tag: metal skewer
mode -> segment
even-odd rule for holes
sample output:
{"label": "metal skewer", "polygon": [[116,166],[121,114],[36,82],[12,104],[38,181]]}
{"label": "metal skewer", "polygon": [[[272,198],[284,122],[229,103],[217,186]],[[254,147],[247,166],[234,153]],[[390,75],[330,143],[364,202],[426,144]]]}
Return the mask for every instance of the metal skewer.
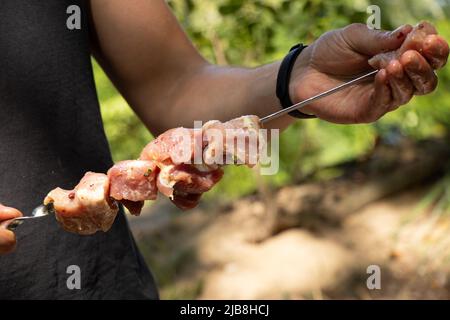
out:
{"label": "metal skewer", "polygon": [[[361,82],[375,75],[379,70],[375,70],[364,75],[326,91],[286,108],[271,114],[260,119],[260,123],[265,123],[269,121],[273,120],[286,114],[294,110],[297,110],[318,100],[325,97],[342,90],[353,85]],[[44,217],[55,213],[52,203],[46,205],[42,205],[34,209],[31,216],[28,216],[16,218],[11,221],[6,228],[13,231],[24,222],[28,220]]]}
{"label": "metal skewer", "polygon": [[32,216],[28,216],[20,217],[16,218],[11,221],[6,228],[11,231],[13,231],[24,222],[28,220],[44,217],[49,215],[50,214],[54,214],[54,210],[53,205],[54,204],[50,203],[46,205],[41,205],[34,209],[31,215]]}
{"label": "metal skewer", "polygon": [[364,75],[345,83],[312,97],[300,102],[293,105],[289,107],[276,112],[262,118],[260,120],[261,123],[265,123],[280,117],[294,110],[297,110],[318,100],[325,97],[342,90],[353,85],[361,82],[375,75],[379,70],[374,70]]}

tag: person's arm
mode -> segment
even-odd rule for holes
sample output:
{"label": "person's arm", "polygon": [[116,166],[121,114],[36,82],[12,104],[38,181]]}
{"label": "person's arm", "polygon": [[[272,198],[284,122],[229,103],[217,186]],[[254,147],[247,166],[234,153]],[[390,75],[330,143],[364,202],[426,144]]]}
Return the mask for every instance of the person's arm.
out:
{"label": "person's arm", "polygon": [[22,216],[21,212],[16,209],[4,206],[0,203],[0,255],[12,252],[15,248],[16,242],[15,234],[11,231],[7,230],[6,228],[10,220]]}
{"label": "person's arm", "polygon": [[[94,55],[127,101],[148,128],[156,135],[170,128],[181,126],[192,127],[194,120],[228,120],[244,114],[254,114],[262,116],[278,110],[278,101],[274,95],[278,63],[255,69],[220,67],[209,64],[198,52],[182,30],[169,8],[163,0],[144,1],[140,0],[91,0],[91,15],[95,29],[94,40]],[[287,117],[278,125],[286,125],[292,121]]]}
{"label": "person's arm", "polygon": [[[186,36],[168,7],[163,0],[91,0],[91,14],[93,29],[93,49],[95,56],[128,102],[152,133],[158,134],[170,128],[181,126],[192,127],[194,120],[228,120],[235,117],[248,114],[263,116],[279,110],[279,102],[275,94],[276,78],[279,66],[279,62],[253,69],[215,66],[205,61]],[[403,43],[410,26],[391,33],[369,30],[365,25],[352,25],[346,28],[329,32],[308,47],[297,59],[291,80],[291,98],[295,102],[318,93],[358,74],[370,70],[367,59],[380,52],[397,49]],[[362,84],[344,92],[336,94],[304,109],[326,120],[341,123],[352,123],[374,121],[385,113],[409,101],[416,91],[423,94],[434,89],[434,85],[422,92],[413,89],[423,82],[435,84],[437,79],[426,59],[417,52],[402,59],[386,70],[381,70],[374,82]],[[270,124],[270,127],[284,128],[294,121],[288,115]],[[437,47],[445,43],[442,39],[436,39],[429,45]],[[447,60],[448,45],[447,51],[434,58]]]}

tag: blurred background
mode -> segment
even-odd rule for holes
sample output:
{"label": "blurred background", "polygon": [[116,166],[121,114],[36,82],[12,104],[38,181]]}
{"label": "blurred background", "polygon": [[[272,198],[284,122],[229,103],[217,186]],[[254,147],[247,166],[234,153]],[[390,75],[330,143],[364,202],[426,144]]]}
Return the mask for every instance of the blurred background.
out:
{"label": "blurred background", "polygon": [[[130,219],[130,224],[148,264],[153,271],[164,299],[193,298],[230,298],[317,299],[340,298],[360,299],[395,298],[450,298],[450,67],[439,71],[439,86],[435,93],[424,97],[415,97],[409,105],[391,113],[375,124],[365,125],[336,125],[317,120],[299,121],[282,134],[280,146],[281,166],[278,175],[261,177],[256,170],[235,166],[227,168],[225,177],[214,190],[207,194],[199,209],[183,213],[163,199],[148,204],[142,217]],[[326,31],[343,27],[354,22],[365,23],[368,17],[367,6],[375,4],[381,7],[382,29],[393,29],[402,24],[428,20],[435,24],[441,35],[450,41],[450,0],[396,0],[392,1],[334,0],[169,0],[169,5],[196,46],[209,61],[221,65],[257,66],[283,58],[291,46],[299,42],[310,43]],[[115,161],[137,158],[142,148],[153,139],[94,61],[95,76],[106,131]],[[366,285],[367,267],[373,264],[381,267],[381,290],[369,290]]]}

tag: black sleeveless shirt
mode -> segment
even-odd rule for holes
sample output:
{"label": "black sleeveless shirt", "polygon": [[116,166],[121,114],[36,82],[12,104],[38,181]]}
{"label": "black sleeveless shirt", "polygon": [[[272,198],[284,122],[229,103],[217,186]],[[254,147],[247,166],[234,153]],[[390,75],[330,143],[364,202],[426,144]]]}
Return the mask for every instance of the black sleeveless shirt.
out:
{"label": "black sleeveless shirt", "polygon": [[[44,196],[52,189],[58,186],[69,189],[75,186],[86,171],[105,172],[113,164],[102,124],[92,71],[90,58],[88,6],[84,0],[0,0],[0,203],[20,209],[26,216],[43,201]],[[17,229],[18,246],[14,253],[0,257],[0,299],[141,299],[158,298],[153,279],[136,247],[122,210],[108,233],[98,233],[92,236],[80,236],[63,231],[52,216],[25,223]],[[82,23],[81,30],[68,30],[66,23],[70,15],[65,12],[70,5],[78,5],[81,10]],[[74,288],[74,276],[80,275],[80,289]],[[79,273],[70,266],[78,267]]]}

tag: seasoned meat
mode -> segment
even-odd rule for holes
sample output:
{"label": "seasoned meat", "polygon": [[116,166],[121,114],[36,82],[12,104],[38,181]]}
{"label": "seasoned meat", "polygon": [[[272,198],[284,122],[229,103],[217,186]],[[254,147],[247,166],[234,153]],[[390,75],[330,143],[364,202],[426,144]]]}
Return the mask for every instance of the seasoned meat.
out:
{"label": "seasoned meat", "polygon": [[139,215],[145,200],[155,200],[157,197],[157,191],[156,181],[159,171],[159,170],[154,161],[134,160],[130,160],[117,163],[107,172],[110,183],[110,196],[124,205],[134,215]]}
{"label": "seasoned meat", "polygon": [[222,166],[231,163],[252,166],[257,162],[261,146],[266,143],[259,134],[259,118],[255,116],[245,116],[224,123],[217,121],[209,121],[200,129],[190,129],[180,128],[168,130],[148,144],[143,150],[138,160],[123,161],[116,164],[105,174],[88,172],[73,190],[65,190],[57,188],[50,192],[44,201],[45,205],[52,202],[56,212],[56,217],[65,230],[85,235],[92,234],[100,230],[106,231],[111,227],[118,210],[118,202],[123,204],[133,215],[139,215],[146,200],[156,200],[158,191],[169,198],[175,205],[184,210],[194,208],[198,203],[203,193],[209,191],[223,176]]}
{"label": "seasoned meat", "polygon": [[117,163],[107,173],[110,180],[110,196],[117,200],[124,200],[122,199],[133,201],[155,200],[157,196],[156,178],[159,172],[159,169],[154,161],[136,160],[129,160]]}
{"label": "seasoned meat", "polygon": [[180,128],[167,131],[148,144],[140,155],[140,160],[154,161],[160,170],[157,180],[157,187],[160,192],[171,199],[174,204],[183,209],[193,208],[199,199],[198,195],[210,190],[223,176],[222,165],[229,163],[255,165],[258,159],[259,151],[258,147],[265,143],[259,136],[259,118],[255,116],[244,116],[224,123],[217,121],[209,121],[201,129],[192,129]]}
{"label": "seasoned meat", "polygon": [[203,153],[203,159],[206,164],[228,164],[231,162],[235,164],[244,164],[252,168],[258,162],[260,149],[265,143],[260,133],[260,124],[258,116],[244,116],[224,123],[217,121],[208,121],[203,127],[203,135],[207,143]]}
{"label": "seasoned meat", "polygon": [[159,164],[171,164],[190,163],[194,156],[194,152],[202,153],[203,148],[205,145],[202,139],[202,131],[200,130],[183,128],[174,128],[176,129],[171,129],[165,132],[149,143],[143,150],[139,159],[154,161]]}
{"label": "seasoned meat", "polygon": [[58,188],[51,191],[44,200],[44,204],[53,203],[56,214],[56,218],[63,228],[67,231],[84,235],[90,235],[95,233],[100,230],[105,232],[109,230],[114,221],[118,211],[118,207],[116,202],[109,197],[109,181],[107,176],[103,174],[88,172],[81,180],[79,184],[72,190],[65,190]]}
{"label": "seasoned meat", "polygon": [[172,198],[174,189],[184,193],[196,194],[200,194],[208,191],[220,180],[223,175],[223,171],[219,168],[214,170],[203,171],[199,170],[195,165],[178,164],[180,165],[169,165],[164,167],[159,176],[157,183],[159,191],[166,196]]}

